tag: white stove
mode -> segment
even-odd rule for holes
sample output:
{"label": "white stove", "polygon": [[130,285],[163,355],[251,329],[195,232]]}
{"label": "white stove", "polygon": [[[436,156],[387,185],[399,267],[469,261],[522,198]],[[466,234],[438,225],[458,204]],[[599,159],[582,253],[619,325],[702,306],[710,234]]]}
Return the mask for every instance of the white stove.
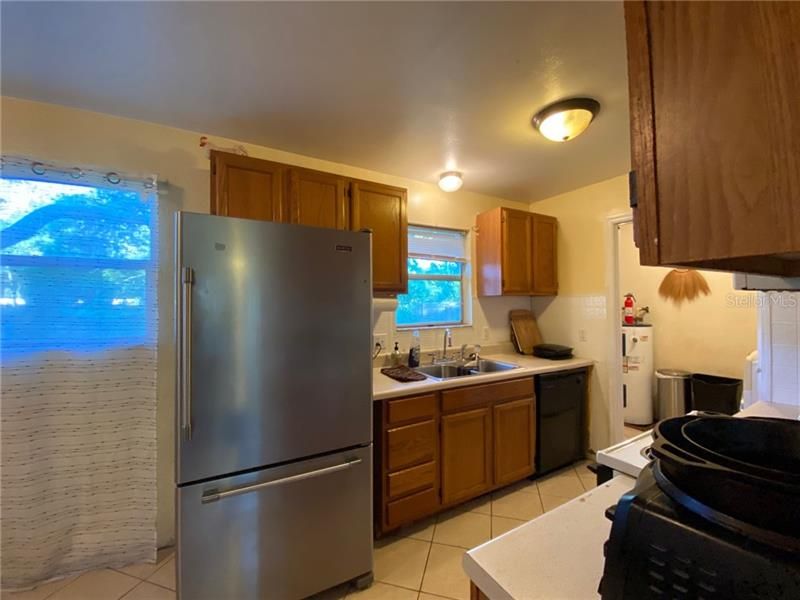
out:
{"label": "white stove", "polygon": [[[623,473],[632,477],[637,477],[642,469],[649,463],[650,459],[647,452],[653,442],[652,429],[608,448],[597,452],[596,457],[596,462],[612,469],[616,474]],[[735,417],[766,417],[792,419],[800,419],[800,407],[760,401],[754,404],[736,414]]]}
{"label": "white stove", "polygon": [[652,431],[648,431],[596,453],[596,462],[610,468],[617,473],[623,473],[635,478],[651,459],[646,454],[653,442]]}

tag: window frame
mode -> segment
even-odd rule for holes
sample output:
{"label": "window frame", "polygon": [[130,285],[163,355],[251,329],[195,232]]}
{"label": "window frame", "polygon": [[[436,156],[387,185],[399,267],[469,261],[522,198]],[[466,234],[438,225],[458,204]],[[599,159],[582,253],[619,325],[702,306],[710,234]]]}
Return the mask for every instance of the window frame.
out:
{"label": "window frame", "polygon": [[[409,284],[412,280],[445,281],[457,281],[461,283],[460,303],[461,307],[461,321],[411,324],[398,324],[395,320],[395,330],[400,332],[424,329],[437,329],[463,327],[470,327],[472,323],[468,311],[469,307],[467,291],[470,287],[471,280],[469,274],[469,249],[467,243],[469,231],[462,229],[409,223],[409,235],[413,228],[437,231],[455,232],[461,235],[464,253],[464,257],[458,257],[414,252],[408,251],[406,268]],[[457,263],[461,264],[461,275],[448,275],[444,274],[426,275],[409,272],[408,259],[415,259]]]}
{"label": "window frame", "polygon": [[[144,301],[144,318],[145,338],[157,345],[160,334],[159,321],[158,288],[160,245],[159,219],[161,210],[157,180],[155,176],[148,177],[123,175],[113,171],[105,173],[90,167],[67,167],[56,164],[38,162],[28,158],[2,155],[3,163],[0,169],[0,178],[4,179],[37,182],[99,190],[135,192],[140,202],[151,202],[149,218],[149,256],[145,258],[111,258],[72,256],[48,256],[40,255],[8,254],[0,247],[0,265],[9,267],[66,268],[81,270],[96,269],[108,269],[120,271],[144,271],[145,278]],[[43,173],[34,171],[30,164],[42,167]],[[116,184],[111,180],[111,176],[118,178]]]}

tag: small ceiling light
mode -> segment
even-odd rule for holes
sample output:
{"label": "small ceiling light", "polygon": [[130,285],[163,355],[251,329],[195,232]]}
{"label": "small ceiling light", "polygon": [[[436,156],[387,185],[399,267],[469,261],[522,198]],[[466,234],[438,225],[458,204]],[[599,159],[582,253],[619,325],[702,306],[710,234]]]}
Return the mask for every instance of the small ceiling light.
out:
{"label": "small ceiling light", "polygon": [[591,98],[572,98],[553,103],[539,111],[532,119],[533,126],[547,139],[558,142],[568,141],[579,135],[586,130],[599,111],[600,103]]}
{"label": "small ceiling light", "polygon": [[454,192],[461,188],[463,183],[462,174],[456,171],[449,171],[441,174],[438,185],[444,192]]}

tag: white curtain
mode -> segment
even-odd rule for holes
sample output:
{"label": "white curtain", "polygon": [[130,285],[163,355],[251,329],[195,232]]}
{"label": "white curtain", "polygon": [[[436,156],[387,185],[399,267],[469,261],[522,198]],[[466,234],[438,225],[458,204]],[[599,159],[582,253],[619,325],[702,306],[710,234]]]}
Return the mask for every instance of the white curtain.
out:
{"label": "white curtain", "polygon": [[2,589],[20,589],[86,570],[155,560],[156,544],[156,350],[157,196],[153,178],[132,178],[117,174],[59,167],[4,157],[0,193],[1,258],[0,263],[2,346],[0,426],[1,446]]}

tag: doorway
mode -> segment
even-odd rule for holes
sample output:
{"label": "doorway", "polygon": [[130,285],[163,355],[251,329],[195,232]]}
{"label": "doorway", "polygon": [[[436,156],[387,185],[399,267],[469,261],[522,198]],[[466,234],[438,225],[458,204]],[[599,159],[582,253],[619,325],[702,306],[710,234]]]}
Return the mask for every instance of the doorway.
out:
{"label": "doorway", "polygon": [[[639,252],[633,240],[633,225],[630,213],[610,217],[607,222],[607,330],[609,334],[609,430],[616,443],[639,433],[638,429],[648,429],[660,417],[657,399],[657,371],[662,369],[744,380],[744,391],[747,395],[756,350],[759,312],[755,293],[735,290],[731,273],[639,265]],[[633,294],[629,315],[636,322],[623,327],[623,298],[628,293]],[[635,375],[645,376],[637,382]],[[631,342],[636,344],[631,353]]]}

